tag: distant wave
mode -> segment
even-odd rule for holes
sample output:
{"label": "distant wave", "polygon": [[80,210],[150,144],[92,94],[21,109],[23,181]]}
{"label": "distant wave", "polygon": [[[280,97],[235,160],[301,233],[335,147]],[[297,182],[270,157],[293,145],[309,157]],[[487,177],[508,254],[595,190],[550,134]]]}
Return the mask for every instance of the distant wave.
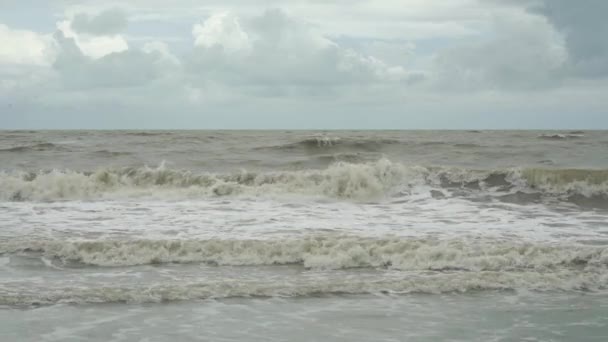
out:
{"label": "distant wave", "polygon": [[94,151],[93,154],[103,157],[116,157],[128,155],[130,155],[133,153],[129,152],[112,151],[106,150],[97,150],[99,151]]}
{"label": "distant wave", "polygon": [[40,133],[40,131],[30,130],[7,130],[0,133],[15,134],[35,134]]}
{"label": "distant wave", "polygon": [[155,131],[142,131],[138,132],[125,132],[124,135],[133,136],[139,136],[143,137],[156,136],[168,135],[172,135],[172,133],[171,132]]}
{"label": "distant wave", "polygon": [[[344,152],[346,153],[341,153],[319,154],[315,156],[311,159],[318,162],[321,164],[327,165],[338,162],[359,163],[365,162],[367,160],[375,160],[378,158],[378,154],[371,152],[366,152],[354,153]],[[295,162],[296,165],[301,162]]]}
{"label": "distant wave", "polygon": [[583,138],[585,135],[581,132],[572,132],[570,133],[564,133],[546,134],[542,134],[538,136],[539,139],[548,140],[565,140]]}
{"label": "distant wave", "polygon": [[480,147],[480,145],[472,143],[458,143],[442,141],[431,141],[413,142],[395,139],[377,138],[368,137],[362,138],[350,137],[312,136],[292,143],[288,143],[281,145],[262,148],[264,149],[295,150],[300,149],[310,151],[317,151],[321,152],[331,150],[365,151],[370,152],[377,151],[381,151],[385,148],[401,145],[413,145],[417,144],[423,146],[446,145],[450,145],[461,148],[467,148]]}
{"label": "distant wave", "polygon": [[304,150],[319,150],[342,149],[351,149],[359,151],[378,151],[385,147],[402,143],[404,142],[394,139],[355,138],[351,137],[346,138],[327,136],[313,136],[302,139],[296,142],[262,148],[265,149],[293,150],[303,149]]}
{"label": "distant wave", "polygon": [[12,147],[10,148],[0,149],[0,152],[17,152],[38,151],[42,151],[61,150],[66,149],[63,147],[55,144],[49,143],[38,143],[36,144],[28,145],[24,145]]}
{"label": "distant wave", "polygon": [[91,172],[83,172],[68,170],[56,170],[36,172],[0,172],[0,199],[12,201],[46,201],[80,199],[104,199],[109,198],[169,196],[188,198],[211,196],[233,196],[244,195],[253,196],[273,194],[292,194],[329,197],[338,199],[361,200],[377,200],[393,196],[403,196],[416,187],[425,186],[440,190],[465,190],[471,192],[496,193],[501,194],[518,192],[535,193],[561,200],[568,200],[581,197],[608,204],[608,170],[521,168],[490,170],[477,170],[454,168],[411,166],[382,159],[375,162],[363,163],[338,162],[324,169],[264,172],[243,171],[231,173],[197,173],[167,168],[163,165],[156,168],[109,168]]}

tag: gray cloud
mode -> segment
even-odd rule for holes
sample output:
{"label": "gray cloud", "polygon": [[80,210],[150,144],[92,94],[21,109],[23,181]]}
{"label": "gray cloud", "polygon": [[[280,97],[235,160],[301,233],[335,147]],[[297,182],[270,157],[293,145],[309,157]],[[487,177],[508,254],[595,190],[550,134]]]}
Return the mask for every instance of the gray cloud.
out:
{"label": "gray cloud", "polygon": [[562,38],[544,18],[518,10],[505,10],[493,18],[493,30],[485,37],[457,45],[441,52],[436,59],[436,69],[439,85],[463,90],[478,89],[496,89],[527,90],[537,88],[558,87],[564,75],[563,69],[568,57]]}
{"label": "gray cloud", "polygon": [[492,0],[488,2],[501,5],[494,10],[494,32],[487,38],[465,43],[443,51],[436,60],[440,85],[461,89],[480,88],[505,88],[515,90],[527,90],[533,88],[551,88],[573,79],[602,79],[608,76],[608,22],[604,17],[608,10],[608,1],[600,0],[573,1],[569,0],[510,0],[500,1]]}
{"label": "gray cloud", "polygon": [[95,35],[111,35],[121,33],[127,26],[128,22],[126,13],[119,9],[110,9],[93,16],[86,13],[80,13],[75,15],[72,21],[71,26],[73,30],[79,33],[83,33]]}
{"label": "gray cloud", "polygon": [[124,51],[111,53],[100,58],[94,59],[84,55],[77,45],[73,38],[67,38],[61,31],[57,31],[54,36],[59,46],[59,53],[52,67],[60,74],[63,85],[69,89],[89,90],[97,88],[118,88],[144,86],[155,80],[160,78],[167,74],[176,71],[171,69],[175,65],[170,61],[165,59],[162,51],[151,49],[144,51],[136,49],[129,49]]}
{"label": "gray cloud", "polygon": [[587,0],[583,1],[561,0],[545,0],[542,5],[533,7],[532,11],[544,15],[565,37],[571,60],[571,71],[576,75],[595,78],[608,75],[608,20],[605,19],[608,12],[608,1],[602,0]]}

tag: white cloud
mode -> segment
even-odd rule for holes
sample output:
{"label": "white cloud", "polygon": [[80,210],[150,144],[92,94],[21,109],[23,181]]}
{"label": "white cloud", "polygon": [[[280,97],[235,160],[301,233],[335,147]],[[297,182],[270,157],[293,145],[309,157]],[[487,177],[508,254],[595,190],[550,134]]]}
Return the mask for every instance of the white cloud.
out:
{"label": "white cloud", "polygon": [[195,45],[209,49],[217,47],[221,48],[225,53],[231,53],[241,51],[247,51],[251,48],[250,43],[250,39],[246,32],[243,31],[238,17],[227,12],[223,12],[212,16],[203,23],[194,25],[192,33],[195,38]]}
{"label": "white cloud", "polygon": [[17,99],[27,97],[41,84],[44,84],[50,75],[48,69],[54,60],[57,53],[57,47],[53,39],[50,34],[46,35],[37,33],[32,31],[12,29],[0,23],[0,103],[5,101],[13,102]]}
{"label": "white cloud", "polygon": [[35,65],[49,65],[52,61],[54,52],[53,39],[48,35],[42,35],[32,31],[22,30],[15,30],[11,29],[5,25],[0,24],[0,64]]}
{"label": "white cloud", "polygon": [[362,54],[352,49],[345,48],[325,36],[308,23],[299,20],[278,9],[265,11],[261,16],[242,18],[234,14],[224,13],[212,16],[203,23],[195,25],[193,32],[195,40],[195,50],[188,60],[188,66],[195,76],[203,82],[228,83],[236,86],[253,85],[273,93],[289,87],[304,88],[319,87],[364,82],[396,82],[408,79],[408,73],[400,66],[391,66],[375,57]]}

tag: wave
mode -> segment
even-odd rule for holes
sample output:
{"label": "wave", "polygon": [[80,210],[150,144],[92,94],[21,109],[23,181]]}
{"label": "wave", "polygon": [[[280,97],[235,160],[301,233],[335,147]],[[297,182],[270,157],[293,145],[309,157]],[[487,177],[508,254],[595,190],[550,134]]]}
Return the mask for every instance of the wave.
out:
{"label": "wave", "polygon": [[95,172],[83,172],[68,170],[54,170],[46,172],[8,172],[0,173],[0,199],[16,201],[39,200],[48,201],[70,199],[98,199],[120,197],[165,195],[172,193],[178,196],[198,197],[202,196],[255,195],[289,193],[308,195],[323,195],[336,198],[365,199],[381,196],[408,178],[405,174],[410,171],[385,159],[376,163],[360,164],[337,163],[324,170],[281,171],[273,172],[255,172],[245,171],[221,174],[215,173],[194,173],[189,171],[170,169],[162,165],[157,168],[139,168],[103,169]]}
{"label": "wave", "polygon": [[127,132],[123,133],[124,135],[133,136],[139,136],[143,137],[158,136],[170,135],[174,134],[172,132],[162,131],[143,131],[139,132]]}
{"label": "wave", "polygon": [[[96,278],[94,282],[56,280],[38,284],[25,280],[0,283],[0,305],[44,305],[60,303],[158,302],[237,297],[300,297],[348,294],[376,294],[439,293],[507,290],[562,291],[603,291],[608,289],[608,247],[495,240],[457,239],[452,240],[360,237],[336,235],[320,235],[280,240],[102,240],[77,241],[55,240],[6,240],[0,243],[0,254],[8,258],[25,255],[42,258],[46,264],[63,271],[73,267],[80,268],[88,266],[101,267],[96,272],[114,271],[104,267],[125,267],[169,263],[203,263],[213,267],[248,267],[240,272],[180,279],[161,279],[145,283],[105,282]],[[256,270],[261,270],[272,277],[258,275]]]}
{"label": "wave", "polygon": [[[341,153],[319,154],[311,158],[312,160],[317,162],[321,165],[329,165],[333,163],[341,162],[354,163],[362,163],[366,161],[375,160],[379,159],[376,153],[363,152],[351,153],[346,153]],[[297,165],[301,165],[302,163],[300,160],[291,164]]]}
{"label": "wave", "polygon": [[29,145],[25,145],[12,147],[10,148],[0,149],[0,152],[16,152],[39,151],[64,150],[64,148],[60,146],[50,143],[36,143],[38,144]]}
{"label": "wave", "polygon": [[0,131],[0,133],[7,134],[35,134],[40,133],[40,131],[30,130],[3,130],[5,131]]}
{"label": "wave", "polygon": [[40,255],[48,259],[55,259],[67,264],[73,263],[104,267],[129,266],[170,263],[201,263],[222,266],[300,265],[307,268],[321,269],[384,268],[403,271],[443,271],[447,270],[470,271],[513,271],[532,270],[543,272],[567,269],[582,269],[601,268],[608,272],[608,246],[558,245],[493,241],[450,240],[358,237],[333,235],[281,240],[111,240],[65,241],[33,240],[4,242],[0,244],[0,254],[5,255],[24,253]]}
{"label": "wave", "polygon": [[99,151],[95,151],[92,153],[100,157],[106,157],[110,158],[111,157],[117,157],[122,156],[131,155],[134,153],[128,152],[111,151],[107,150],[97,150]]}
{"label": "wave", "polygon": [[479,148],[483,147],[483,145],[472,143],[457,143],[445,141],[427,141],[423,142],[417,143],[422,146],[449,146],[458,148],[462,149],[473,148]]}
{"label": "wave", "polygon": [[296,150],[302,150],[308,152],[318,152],[320,153],[330,151],[357,152],[381,152],[391,147],[400,145],[403,146],[450,146],[460,148],[478,148],[484,146],[473,143],[457,143],[445,141],[429,141],[417,142],[393,139],[365,137],[357,138],[346,138],[326,136],[314,136],[312,137],[303,139],[297,142],[268,147],[263,147],[260,149],[273,149],[293,151]]}
{"label": "wave", "polygon": [[38,305],[100,303],[149,303],[242,297],[304,297],[336,295],[369,294],[385,294],[400,295],[414,293],[434,294],[464,292],[523,290],[530,291],[602,291],[608,287],[608,278],[585,272],[543,273],[524,271],[520,272],[443,273],[437,272],[416,275],[412,274],[384,278],[366,279],[349,277],[329,279],[308,279],[300,277],[293,279],[253,280],[231,279],[188,281],[140,285],[125,285],[115,284],[104,286],[87,284],[83,286],[70,285],[53,288],[37,288],[31,284],[0,285],[0,305],[27,306]]}
{"label": "wave", "polygon": [[442,191],[446,194],[473,194],[477,193],[501,195],[518,193],[537,194],[560,200],[590,199],[600,204],[608,204],[608,170],[521,168],[490,170],[477,170],[454,168],[410,166],[381,159],[375,162],[359,163],[338,162],[324,169],[257,172],[245,170],[231,173],[197,173],[186,170],[171,169],[161,165],[156,168],[145,167],[137,168],[109,168],[91,172],[84,172],[69,170],[56,170],[36,172],[0,172],[0,200],[21,201],[87,200],[137,197],[157,197],[172,196],[176,198],[194,198],[208,196],[262,196],[272,194],[293,194],[362,201],[375,200],[397,196],[406,196],[420,186]]}

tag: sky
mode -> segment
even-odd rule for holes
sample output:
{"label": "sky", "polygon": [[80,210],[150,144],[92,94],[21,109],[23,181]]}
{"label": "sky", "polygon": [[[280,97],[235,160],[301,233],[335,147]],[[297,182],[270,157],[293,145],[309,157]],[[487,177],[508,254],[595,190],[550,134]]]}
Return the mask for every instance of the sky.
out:
{"label": "sky", "polygon": [[122,1],[64,0],[0,0],[0,129],[608,129],[608,20],[608,0],[311,0],[126,0]]}

